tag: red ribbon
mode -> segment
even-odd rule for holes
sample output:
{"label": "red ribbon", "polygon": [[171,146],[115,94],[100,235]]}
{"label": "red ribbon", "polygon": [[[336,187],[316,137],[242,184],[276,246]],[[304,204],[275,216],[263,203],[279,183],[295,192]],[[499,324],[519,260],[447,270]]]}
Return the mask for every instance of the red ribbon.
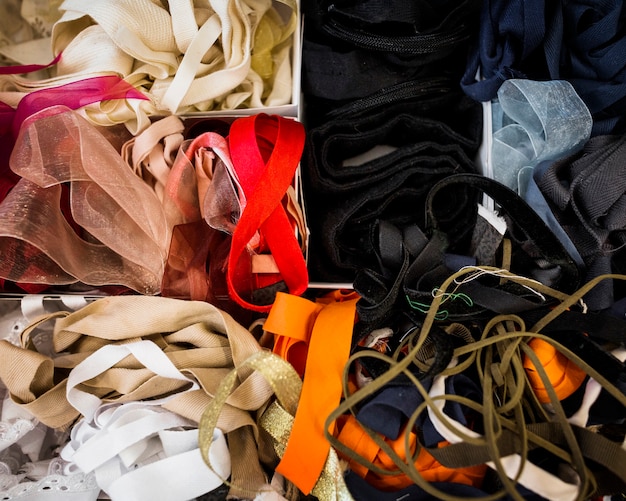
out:
{"label": "red ribbon", "polygon": [[261,312],[269,312],[271,305],[255,305],[241,297],[242,291],[249,292],[253,289],[250,254],[247,246],[258,230],[262,241],[274,258],[281,275],[291,294],[300,295],[308,288],[308,274],[305,261],[293,227],[282,204],[283,197],[293,181],[304,147],[305,134],[303,125],[295,120],[275,115],[259,114],[237,119],[232,123],[228,138],[233,166],[246,196],[247,202],[233,233],[227,272],[227,284],[231,298],[245,308]]}

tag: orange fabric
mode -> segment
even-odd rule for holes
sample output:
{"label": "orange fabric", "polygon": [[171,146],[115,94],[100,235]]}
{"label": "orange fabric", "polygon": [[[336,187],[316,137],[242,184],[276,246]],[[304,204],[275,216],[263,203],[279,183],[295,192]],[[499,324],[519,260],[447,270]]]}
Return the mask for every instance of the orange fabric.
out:
{"label": "orange fabric", "polygon": [[342,372],[349,357],[356,312],[356,303],[359,297],[356,293],[344,294],[332,294],[319,300],[317,304],[295,296],[279,293],[264,326],[266,330],[274,329],[279,347],[283,335],[302,342],[308,337],[308,345],[302,390],[292,429],[285,452],[276,470],[292,482],[305,494],[309,494],[319,478],[330,450],[330,444],[324,436],[324,426],[326,418],[339,403],[342,392]]}
{"label": "orange fabric", "polygon": [[[337,437],[341,442],[359,455],[381,468],[393,473],[380,475],[371,471],[351,458],[338,454],[348,462],[352,471],[364,479],[373,486],[384,491],[396,491],[412,485],[413,481],[403,473],[399,471],[392,459],[384,452],[378,446],[363,429],[353,415],[344,415],[337,423],[338,430]],[[480,487],[487,468],[485,464],[470,467],[454,469],[448,468],[440,464],[426,449],[422,447],[413,465],[427,482],[451,482]],[[405,436],[402,432],[397,439],[393,440],[386,438],[385,440],[402,459],[406,460],[407,455],[404,446]],[[411,432],[411,450],[409,456],[414,453],[417,443],[417,436]],[[444,447],[448,442],[441,442],[438,447]]]}
{"label": "orange fabric", "polygon": [[[586,378],[586,373],[549,343],[540,339],[534,339],[529,342],[530,348],[535,352],[547,374],[559,400],[563,400],[571,395],[582,385]],[[537,397],[541,403],[549,403],[550,399],[547,391],[532,361],[525,356],[523,364],[531,386]]]}
{"label": "orange fabric", "polygon": [[304,371],[310,338],[316,318],[323,307],[322,303],[316,303],[295,295],[278,292],[264,325],[264,330],[275,334],[275,339],[273,352],[289,362],[296,370],[302,379]]}

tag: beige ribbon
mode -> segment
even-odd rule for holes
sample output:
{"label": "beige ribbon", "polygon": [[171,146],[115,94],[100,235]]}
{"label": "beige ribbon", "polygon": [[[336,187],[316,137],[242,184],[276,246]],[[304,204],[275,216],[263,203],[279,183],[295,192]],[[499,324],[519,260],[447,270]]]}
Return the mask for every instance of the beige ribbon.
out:
{"label": "beige ribbon", "polygon": [[[115,296],[99,299],[73,313],[63,311],[39,317],[24,330],[21,348],[0,340],[0,378],[7,388],[13,401],[49,427],[67,429],[81,416],[68,400],[68,373],[82,361],[110,345],[121,345],[141,340],[155,343],[183,376],[199,383],[200,389],[186,391],[189,381],[159,376],[148,369],[131,355],[100,374],[73,387],[92,395],[104,403],[120,403],[169,397],[161,406],[197,423],[206,408],[217,394],[222,381],[233,369],[237,368],[233,389],[223,403],[217,426],[226,433],[233,461],[232,482],[255,491],[268,482],[258,458],[266,454],[259,450],[254,413],[266,406],[274,391],[262,375],[243,362],[262,349],[252,334],[228,315],[209,303],[148,296]],[[53,344],[55,357],[39,354],[31,340],[32,334],[40,325],[54,320]]]}
{"label": "beige ribbon", "polygon": [[170,170],[176,158],[177,152],[183,141],[184,124],[178,116],[169,116],[153,122],[139,134],[123,144],[120,153],[125,162],[131,167],[134,173],[152,187],[160,200],[163,201],[163,193]]}

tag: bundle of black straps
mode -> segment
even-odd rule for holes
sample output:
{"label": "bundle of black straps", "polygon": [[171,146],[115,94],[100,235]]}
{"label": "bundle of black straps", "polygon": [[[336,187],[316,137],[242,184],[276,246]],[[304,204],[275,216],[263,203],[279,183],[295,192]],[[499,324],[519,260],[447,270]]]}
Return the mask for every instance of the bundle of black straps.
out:
{"label": "bundle of black straps", "polygon": [[[312,282],[351,283],[359,296],[352,354],[345,372],[347,394],[333,417],[350,412],[395,465],[394,471],[380,472],[380,464],[328,437],[344,459],[390,477],[404,473],[411,486],[373,482],[353,469],[346,478],[354,499],[588,499],[626,494],[626,171],[626,108],[626,15],[621,2],[543,1],[317,1],[304,2],[303,89],[307,144],[302,163],[305,208],[311,233],[309,266]],[[497,103],[499,86],[509,80],[568,81],[587,107],[594,123],[589,137],[576,151],[531,166],[535,191],[520,194],[485,174],[483,162],[491,120],[487,105]],[[443,467],[456,472],[485,463],[488,467],[477,482],[455,475],[434,480],[417,467],[419,451],[426,451]],[[394,440],[414,448],[399,455]]]}

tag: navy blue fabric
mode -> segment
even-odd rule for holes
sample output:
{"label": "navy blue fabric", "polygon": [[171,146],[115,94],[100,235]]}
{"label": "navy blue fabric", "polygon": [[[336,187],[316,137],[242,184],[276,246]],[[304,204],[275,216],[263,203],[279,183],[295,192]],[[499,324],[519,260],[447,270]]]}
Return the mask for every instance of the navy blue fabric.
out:
{"label": "navy blue fabric", "polygon": [[[480,403],[482,399],[482,391],[475,381],[463,373],[447,377],[445,384],[445,393],[448,395],[459,395]],[[457,402],[447,401],[444,407],[444,413],[452,419],[469,428],[472,429],[474,424],[471,420],[471,411]],[[423,445],[430,448],[445,440],[436,430],[430,419],[425,419],[422,424],[421,430],[423,435]]]}
{"label": "navy blue fabric", "polygon": [[[524,65],[536,51],[541,49],[545,36],[545,0],[487,0],[483,2],[478,34],[469,56],[468,64],[461,82],[462,89],[471,97],[479,101],[488,101],[494,99],[500,86],[506,79],[531,77]],[[480,69],[481,78],[477,80],[477,73]]]}
{"label": "navy blue fabric", "polygon": [[[415,386],[407,385],[389,385],[385,387],[362,407],[358,412],[356,416],[359,422],[391,439],[396,439],[409,418],[424,400]],[[463,396],[477,402],[481,400],[481,391],[474,381],[464,374],[458,374],[447,378],[445,383],[446,394]],[[423,413],[416,423],[423,435],[425,447],[434,447],[444,439],[435,429],[425,413]],[[447,401],[443,411],[452,419],[466,426],[473,424],[468,422],[469,410],[455,402]],[[423,381],[426,391],[430,388],[430,381]]]}
{"label": "navy blue fabric", "polygon": [[[345,476],[345,481],[348,488],[355,501],[433,501],[437,499],[415,484],[403,489],[391,492],[382,491],[374,487],[353,472],[349,471]],[[480,489],[467,485],[448,482],[449,483],[433,482],[429,484],[434,488],[442,492],[450,495],[469,499],[474,498],[483,497],[489,494],[489,491]],[[518,492],[526,501],[544,501],[544,498],[530,491],[522,486],[518,486]],[[514,499],[508,495],[503,495],[498,501],[508,501]]]}
{"label": "navy blue fabric", "polygon": [[[526,78],[534,80],[568,80],[592,113],[594,120],[592,136],[623,132],[626,128],[626,14],[622,0],[606,0],[595,2],[584,0],[572,0],[548,3],[544,0],[488,0],[483,3],[480,23],[461,82],[462,89],[471,97],[479,101],[494,100],[501,84],[509,78]],[[479,70],[482,78],[476,78]]]}
{"label": "navy blue fabric", "polygon": [[[424,401],[416,387],[408,385],[390,385],[385,387],[372,399],[365,404],[358,412],[356,416],[357,420],[366,426],[389,438],[394,440],[398,438],[403,427],[415,409]],[[427,390],[429,385],[425,383]]]}

